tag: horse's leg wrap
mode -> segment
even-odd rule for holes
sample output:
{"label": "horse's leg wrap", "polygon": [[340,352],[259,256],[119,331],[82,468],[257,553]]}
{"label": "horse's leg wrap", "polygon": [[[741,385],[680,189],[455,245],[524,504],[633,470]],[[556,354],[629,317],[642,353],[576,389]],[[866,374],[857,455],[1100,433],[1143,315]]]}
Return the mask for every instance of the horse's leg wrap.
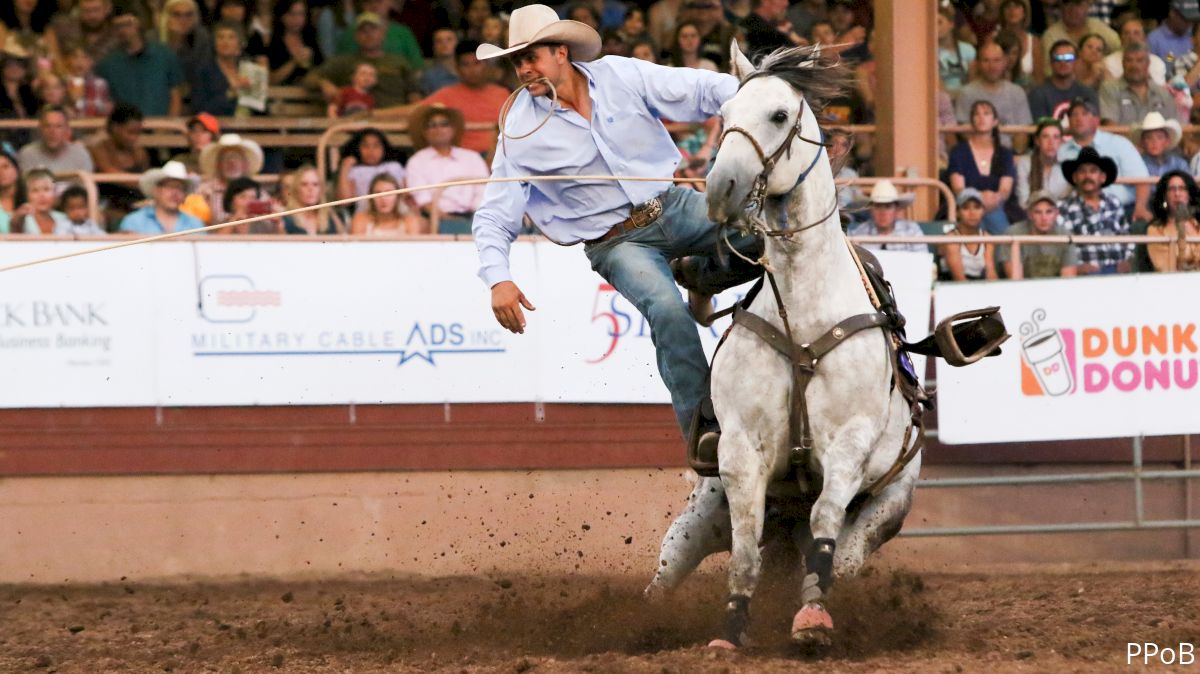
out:
{"label": "horse's leg wrap", "polygon": [[724,633],[725,639],[735,646],[740,647],[744,644],[750,621],[750,615],[749,610],[751,598],[745,595],[731,595],[726,605],[726,617]]}
{"label": "horse's leg wrap", "polygon": [[829,538],[814,539],[805,557],[806,574],[802,586],[801,598],[803,603],[807,604],[819,601],[830,589],[833,579],[833,560],[836,547],[836,541]]}

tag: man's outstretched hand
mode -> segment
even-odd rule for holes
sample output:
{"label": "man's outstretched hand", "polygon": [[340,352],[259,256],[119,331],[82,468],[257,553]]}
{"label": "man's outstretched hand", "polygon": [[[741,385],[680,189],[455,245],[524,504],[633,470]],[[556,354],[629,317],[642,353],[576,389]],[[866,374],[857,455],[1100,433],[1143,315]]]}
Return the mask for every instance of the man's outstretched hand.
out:
{"label": "man's outstretched hand", "polygon": [[521,307],[531,311],[536,310],[534,306],[524,295],[513,281],[503,281],[492,286],[492,308],[497,321],[506,329],[514,333],[523,333],[526,322]]}

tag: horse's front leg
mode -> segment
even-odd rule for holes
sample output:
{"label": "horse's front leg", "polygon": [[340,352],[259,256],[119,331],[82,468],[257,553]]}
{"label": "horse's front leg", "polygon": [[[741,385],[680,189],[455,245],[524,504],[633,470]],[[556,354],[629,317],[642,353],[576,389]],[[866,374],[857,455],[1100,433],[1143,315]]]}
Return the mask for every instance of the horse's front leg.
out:
{"label": "horse's front leg", "polygon": [[837,540],[845,523],[847,505],[857,494],[862,484],[861,470],[871,445],[870,423],[853,421],[837,431],[821,458],[823,484],[821,494],[814,504],[810,516],[811,544],[805,554],[805,575],[802,582],[801,596],[802,606],[793,619],[791,634],[793,642],[803,646],[824,646],[830,642],[833,622],[824,605],[833,581],[833,564]]}
{"label": "horse's front leg", "polygon": [[833,568],[835,579],[856,575],[872,553],[898,533],[912,505],[913,493],[920,469],[921,459],[918,455],[894,481],[888,485],[877,495],[869,498],[844,530],[837,544]]}
{"label": "horse's front leg", "polygon": [[730,529],[728,509],[722,484],[718,478],[704,478],[699,480],[688,499],[688,506],[671,525],[661,544],[658,568],[653,579],[645,591],[646,598],[656,599],[679,585],[708,555],[730,549]]}
{"label": "horse's front leg", "polygon": [[744,644],[749,625],[749,605],[761,573],[761,555],[759,545],[763,530],[766,492],[769,479],[768,470],[759,451],[749,445],[749,440],[742,435],[727,431],[720,439],[721,466],[720,472],[728,503],[732,537],[729,582],[730,595],[726,607],[726,619],[722,637],[709,643],[710,647],[734,649]]}

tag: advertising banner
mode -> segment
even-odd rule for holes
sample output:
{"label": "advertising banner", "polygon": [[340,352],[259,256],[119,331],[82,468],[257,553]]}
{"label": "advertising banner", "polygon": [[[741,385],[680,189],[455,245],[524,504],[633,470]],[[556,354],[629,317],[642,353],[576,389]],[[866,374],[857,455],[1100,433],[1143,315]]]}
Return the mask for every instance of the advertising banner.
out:
{"label": "advertising banner", "polygon": [[[667,403],[670,399],[658,375],[650,329],[635,308],[591,270],[581,246],[566,248],[547,242],[517,242],[510,258],[515,280],[535,306],[523,335],[508,334],[493,318],[488,291],[476,276],[477,256],[473,243],[435,240],[394,242],[176,242],[136,247],[9,272],[0,277],[0,367],[2,407],[172,406],[541,401],[595,403]],[[929,312],[930,257],[924,254],[883,253],[879,255],[910,322],[910,338],[920,338]],[[8,242],[0,250],[0,264],[23,261],[85,247],[71,242]],[[710,356],[729,320],[699,332]],[[722,308],[744,296],[745,286],[716,298]]]}
{"label": "advertising banner", "polygon": [[939,440],[946,443],[1004,442],[1200,433],[1200,416],[1193,411],[1197,400],[1200,305],[1187,299],[1200,292],[1200,274],[1162,274],[984,283],[937,284],[935,291],[937,318],[972,308],[999,304],[1013,337],[1003,347],[1004,354],[963,368],[938,367]]}

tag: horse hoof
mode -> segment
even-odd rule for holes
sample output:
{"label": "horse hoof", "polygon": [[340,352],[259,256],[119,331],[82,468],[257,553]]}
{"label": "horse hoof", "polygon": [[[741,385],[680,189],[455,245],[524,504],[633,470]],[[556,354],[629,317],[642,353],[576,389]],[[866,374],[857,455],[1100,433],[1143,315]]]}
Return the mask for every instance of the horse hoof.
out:
{"label": "horse hoof", "polygon": [[707,647],[711,649],[720,649],[730,651],[734,651],[738,650],[738,646],[728,640],[722,639],[715,639],[710,641]]}
{"label": "horse hoof", "polygon": [[803,607],[795,616],[792,623],[791,636],[793,643],[806,648],[823,648],[830,645],[833,626],[832,618],[824,607],[814,604]]}

